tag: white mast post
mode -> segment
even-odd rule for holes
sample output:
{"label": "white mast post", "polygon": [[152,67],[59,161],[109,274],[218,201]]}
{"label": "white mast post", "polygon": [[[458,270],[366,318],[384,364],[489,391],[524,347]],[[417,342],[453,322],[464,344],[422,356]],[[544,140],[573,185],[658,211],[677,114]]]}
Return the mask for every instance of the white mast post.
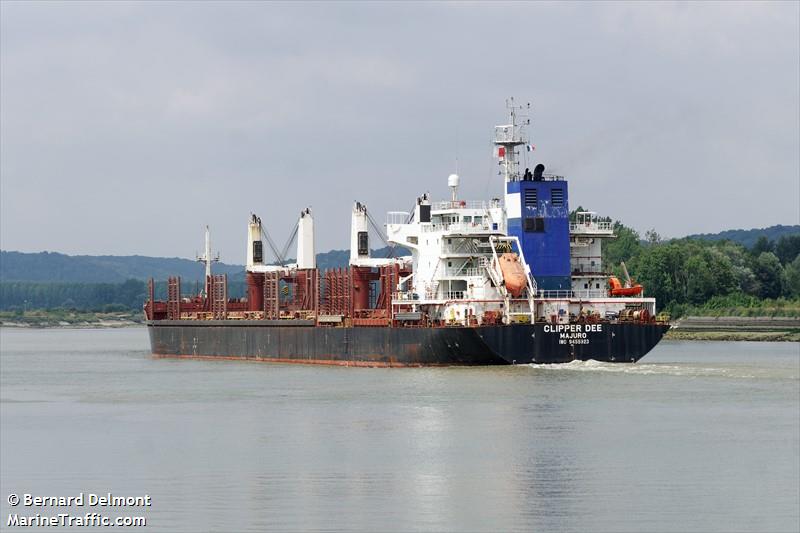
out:
{"label": "white mast post", "polygon": [[196,258],[196,261],[201,262],[205,264],[205,282],[203,290],[203,295],[208,296],[207,294],[206,287],[212,274],[211,263],[219,261],[219,253],[216,257],[212,257],[210,238],[210,230],[208,224],[205,227],[205,247],[204,254]]}

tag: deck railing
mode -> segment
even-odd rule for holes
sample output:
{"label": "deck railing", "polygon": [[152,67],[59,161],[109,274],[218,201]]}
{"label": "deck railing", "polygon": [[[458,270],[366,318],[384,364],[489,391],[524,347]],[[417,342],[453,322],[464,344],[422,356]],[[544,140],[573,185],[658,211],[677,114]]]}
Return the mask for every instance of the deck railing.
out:
{"label": "deck railing", "polygon": [[472,209],[487,210],[487,203],[484,201],[473,201],[457,200],[455,201],[440,201],[432,203],[432,209],[435,210],[462,209]]}
{"label": "deck railing", "polygon": [[493,230],[491,225],[488,223],[456,222],[457,223],[441,224],[425,224],[420,226],[421,232],[437,232],[444,231],[466,233],[484,233],[492,231],[500,232],[500,229]]}
{"label": "deck railing", "polygon": [[466,291],[449,291],[444,293],[444,295],[445,299],[452,300],[462,300],[466,298]]}
{"label": "deck railing", "polygon": [[600,274],[605,275],[602,265],[596,264],[593,265],[589,262],[573,262],[570,266],[571,272],[574,274]]}
{"label": "deck railing", "polygon": [[392,296],[393,301],[412,301],[420,299],[415,292],[411,291],[401,291],[399,292],[394,292]]}
{"label": "deck railing", "polygon": [[399,211],[391,211],[387,212],[387,216],[386,221],[387,225],[395,225],[406,224],[410,217],[411,213]]}
{"label": "deck railing", "polygon": [[570,232],[575,233],[594,233],[598,232],[607,233],[613,233],[613,225],[611,222],[603,221],[592,221],[587,223],[570,223]]}
{"label": "deck railing", "polygon": [[467,276],[482,276],[486,273],[484,268],[472,267],[463,268],[453,267],[448,267],[444,269],[444,277]]}
{"label": "deck railing", "polygon": [[576,291],[570,290],[541,290],[536,292],[536,298],[549,299],[583,299],[604,298],[608,297],[608,291],[603,289],[597,290],[593,290],[580,290]]}

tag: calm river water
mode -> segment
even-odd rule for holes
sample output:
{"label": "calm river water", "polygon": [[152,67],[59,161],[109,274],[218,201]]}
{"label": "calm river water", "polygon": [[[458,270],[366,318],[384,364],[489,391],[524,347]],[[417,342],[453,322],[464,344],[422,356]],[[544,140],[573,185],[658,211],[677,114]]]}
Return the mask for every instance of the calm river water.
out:
{"label": "calm river water", "polygon": [[[540,367],[413,369],[378,369],[150,359],[145,329],[115,330],[0,330],[0,530],[35,530],[39,528],[6,528],[9,513],[53,515],[59,513],[146,516],[146,531],[446,530],[519,531],[800,531],[800,345],[792,343],[663,342],[637,365],[615,365],[590,362]],[[70,496],[81,492],[124,496],[151,495],[152,506],[145,508],[29,508],[8,505],[8,495]]]}

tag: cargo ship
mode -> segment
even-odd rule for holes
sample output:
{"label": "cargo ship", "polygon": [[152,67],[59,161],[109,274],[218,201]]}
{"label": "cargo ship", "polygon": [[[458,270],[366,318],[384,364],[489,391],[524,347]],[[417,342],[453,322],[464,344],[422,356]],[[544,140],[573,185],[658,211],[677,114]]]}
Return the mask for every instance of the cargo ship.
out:
{"label": "cargo ship", "polygon": [[[302,210],[289,244],[279,251],[258,216],[251,213],[247,227],[246,298],[229,298],[227,276],[212,274],[212,254],[206,229],[205,284],[198,294],[185,296],[178,276],[167,279],[166,300],[156,300],[152,278],[144,311],[154,357],[229,359],[271,362],[368,366],[423,366],[563,363],[578,360],[635,363],[659,342],[670,326],[656,314],[656,302],[626,274],[622,280],[612,275],[602,261],[602,242],[615,238],[613,225],[588,211],[570,213],[567,179],[546,172],[541,162],[530,172],[532,147],[527,138],[529,106],[517,106],[512,99],[507,102],[508,122],[495,127],[493,143],[504,195],[485,201],[469,201],[459,198],[459,175],[449,175],[450,198],[434,202],[427,193],[418,196],[412,212],[390,211],[382,228],[361,201],[352,206],[349,266],[321,271],[316,266],[312,210]],[[370,230],[406,256],[372,258]],[[296,238],[296,259],[288,264],[283,257]],[[271,262],[266,256],[265,242],[277,259]]]}

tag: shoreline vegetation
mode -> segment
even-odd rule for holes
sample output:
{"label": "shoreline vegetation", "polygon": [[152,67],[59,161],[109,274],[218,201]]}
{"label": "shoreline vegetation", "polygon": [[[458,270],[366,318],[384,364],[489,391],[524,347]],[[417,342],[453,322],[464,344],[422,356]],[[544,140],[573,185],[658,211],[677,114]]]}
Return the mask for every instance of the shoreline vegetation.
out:
{"label": "shoreline vegetation", "polygon": [[[643,238],[633,229],[608,217],[597,217],[612,224],[616,237],[604,245],[602,257],[605,273],[623,279],[628,272],[633,276],[631,283],[642,283],[645,295],[657,299],[659,312],[670,317],[673,328],[667,335],[667,339],[720,340],[779,340],[800,341],[800,226],[776,226],[761,229],[728,231],[719,234],[690,236],[682,239],[663,240],[653,228]],[[155,277],[155,299],[165,299],[167,290],[163,275],[175,267],[183,267],[183,275],[199,274],[196,262],[178,259],[102,256],[70,256],[46,253],[32,254],[0,251],[0,325],[7,327],[75,327],[96,328],[141,326],[144,319],[141,309],[148,292],[146,278]],[[322,269],[347,265],[349,254],[342,249],[318,254],[318,266]],[[230,273],[228,297],[241,298],[245,292],[243,272]],[[182,297],[192,296],[201,289],[198,279],[187,278],[182,281]],[[585,209],[578,207],[571,216]]]}

